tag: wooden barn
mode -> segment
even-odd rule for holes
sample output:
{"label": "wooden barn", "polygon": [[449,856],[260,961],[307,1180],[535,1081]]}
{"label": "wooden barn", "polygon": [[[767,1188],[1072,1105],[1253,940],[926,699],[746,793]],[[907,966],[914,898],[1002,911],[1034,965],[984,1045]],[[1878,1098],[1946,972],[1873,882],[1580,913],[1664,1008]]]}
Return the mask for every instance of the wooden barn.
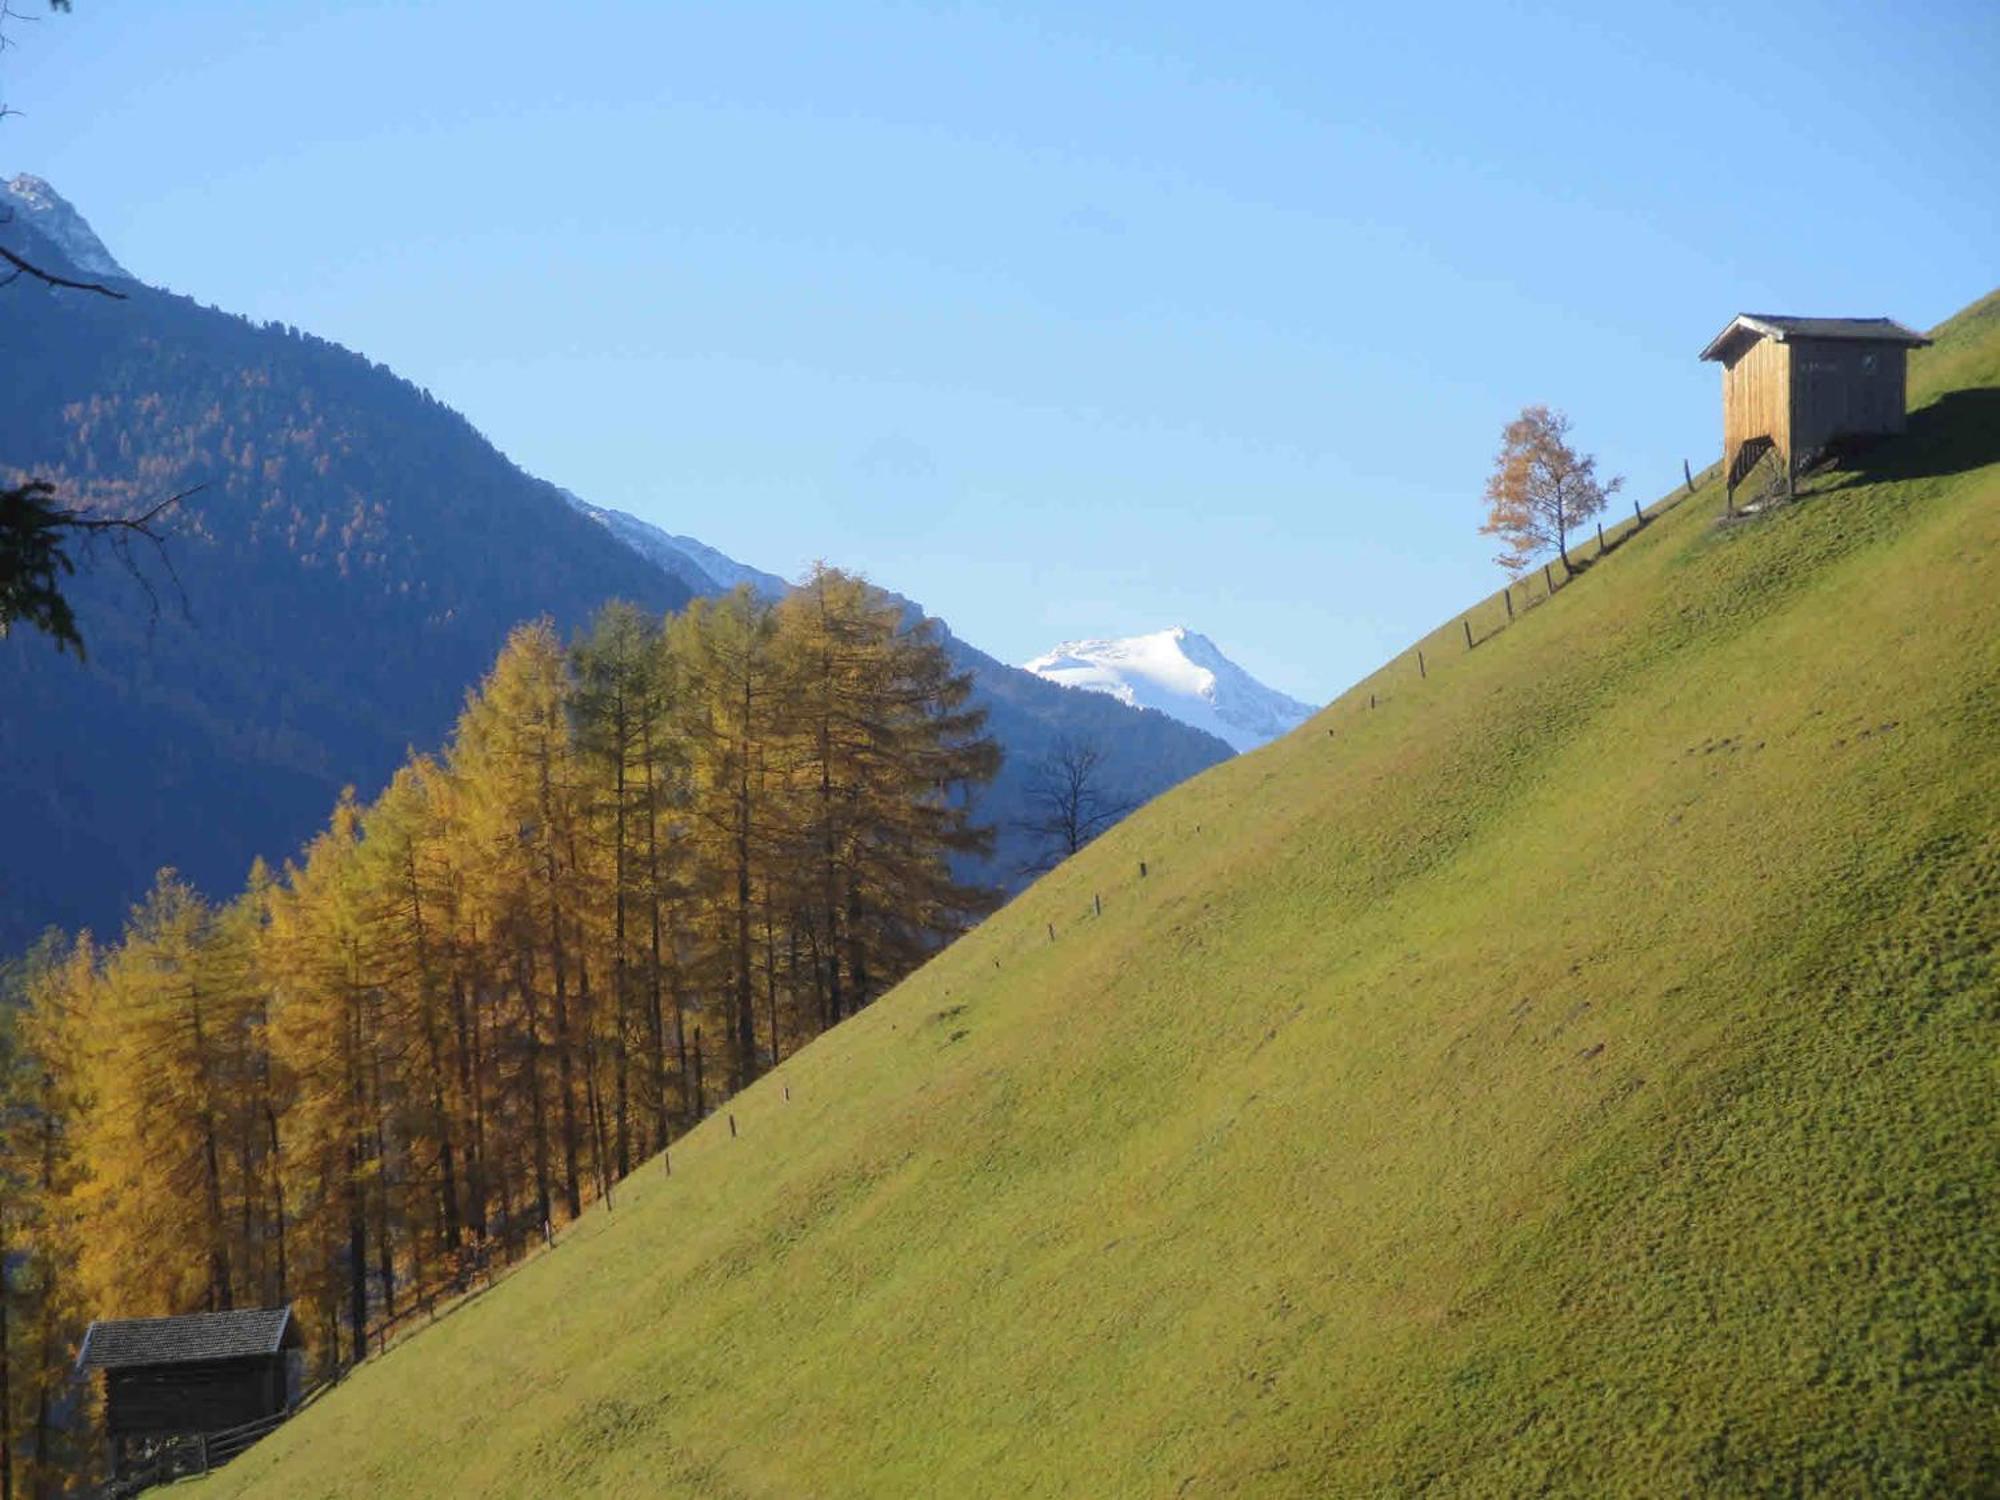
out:
{"label": "wooden barn", "polygon": [[1741,314],[1710,342],[1700,357],[1723,365],[1724,449],[1725,474],[1732,505],[1735,488],[1765,454],[1774,454],[1789,492],[1801,465],[1839,440],[1903,432],[1906,419],[1906,355],[1909,348],[1927,345],[1931,340],[1889,318],[1819,318]]}
{"label": "wooden barn", "polygon": [[104,1372],[105,1420],[116,1473],[124,1474],[169,1439],[208,1436],[286,1413],[298,1392],[297,1351],[302,1343],[289,1307],[204,1313],[173,1317],[92,1322],[76,1360],[79,1373]]}

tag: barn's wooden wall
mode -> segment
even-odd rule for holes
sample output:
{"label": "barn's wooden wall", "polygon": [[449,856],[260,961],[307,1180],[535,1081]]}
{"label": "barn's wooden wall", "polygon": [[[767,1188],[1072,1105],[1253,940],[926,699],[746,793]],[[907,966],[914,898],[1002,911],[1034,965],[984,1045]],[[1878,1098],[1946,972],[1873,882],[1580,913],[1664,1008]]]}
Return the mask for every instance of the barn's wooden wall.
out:
{"label": "barn's wooden wall", "polygon": [[286,1398],[286,1366],[282,1354],[164,1366],[111,1370],[106,1372],[106,1424],[109,1434],[168,1434],[218,1431],[284,1410]]}
{"label": "barn's wooden wall", "polygon": [[1787,460],[1814,452],[1836,437],[1900,433],[1906,427],[1906,351],[1901,345],[1847,340],[1794,339],[1784,343],[1762,337],[1724,368],[1724,461],[1731,461],[1744,442],[1761,436],[1770,438]]}
{"label": "barn's wooden wall", "polygon": [[1899,345],[1843,341],[1794,339],[1787,346],[1792,352],[1792,451],[1803,457],[1836,437],[1899,433],[1905,430],[1905,350]]}
{"label": "barn's wooden wall", "polygon": [[1790,365],[1786,346],[1770,338],[1760,338],[1724,369],[1724,462],[1731,462],[1744,441],[1760,436],[1770,437],[1782,451],[1789,449]]}

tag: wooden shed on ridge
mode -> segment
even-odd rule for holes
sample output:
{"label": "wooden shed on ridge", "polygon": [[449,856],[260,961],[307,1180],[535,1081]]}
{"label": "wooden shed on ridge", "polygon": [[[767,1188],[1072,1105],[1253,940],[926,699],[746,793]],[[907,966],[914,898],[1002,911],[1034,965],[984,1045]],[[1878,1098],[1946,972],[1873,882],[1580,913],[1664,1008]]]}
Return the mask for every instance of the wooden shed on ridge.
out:
{"label": "wooden shed on ridge", "polygon": [[204,1313],[173,1317],[96,1321],[89,1326],[77,1359],[78,1373],[104,1372],[106,1426],[116,1472],[122,1474],[167,1439],[211,1435],[287,1411],[298,1394],[298,1368],[292,1353],[302,1341],[289,1307]]}
{"label": "wooden shed on ridge", "polygon": [[1825,318],[1740,314],[1700,354],[1723,365],[1724,446],[1725,480],[1733,504],[1734,489],[1765,454],[1774,452],[1789,491],[1802,464],[1838,439],[1900,433],[1906,428],[1906,350],[1931,343],[1928,338],[1889,318]]}

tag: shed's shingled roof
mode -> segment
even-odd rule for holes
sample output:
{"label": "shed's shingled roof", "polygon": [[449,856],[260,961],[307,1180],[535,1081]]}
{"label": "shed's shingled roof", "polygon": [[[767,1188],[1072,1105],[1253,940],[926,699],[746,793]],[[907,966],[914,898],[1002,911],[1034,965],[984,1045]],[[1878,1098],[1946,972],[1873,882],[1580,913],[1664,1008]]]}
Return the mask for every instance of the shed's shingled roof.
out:
{"label": "shed's shingled roof", "polygon": [[1741,313],[1710,342],[1700,355],[1705,361],[1726,358],[1727,348],[1740,338],[1749,343],[1761,335],[1782,342],[1797,338],[1890,342],[1913,346],[1926,346],[1932,340],[1891,318],[1821,318]]}
{"label": "shed's shingled roof", "polygon": [[160,1318],[98,1321],[91,1323],[78,1356],[78,1370],[152,1366],[269,1355],[299,1342],[289,1306],[266,1309],[248,1309]]}

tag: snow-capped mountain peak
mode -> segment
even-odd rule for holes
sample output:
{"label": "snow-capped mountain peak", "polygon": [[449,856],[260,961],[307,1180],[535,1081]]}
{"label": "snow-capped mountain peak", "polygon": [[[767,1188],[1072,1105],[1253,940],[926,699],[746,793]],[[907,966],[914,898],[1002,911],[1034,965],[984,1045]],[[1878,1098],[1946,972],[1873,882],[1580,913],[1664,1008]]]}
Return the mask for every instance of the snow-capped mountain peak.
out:
{"label": "snow-capped mountain peak", "polygon": [[0,185],[0,221],[6,221],[11,212],[13,222],[25,225],[56,246],[63,256],[87,276],[135,279],[116,261],[80,213],[44,179],[25,172]]}
{"label": "snow-capped mountain peak", "polygon": [[1067,641],[1023,665],[1027,671],[1063,685],[1106,693],[1131,706],[1155,709],[1219,737],[1239,752],[1253,749],[1291,730],[1317,710],[1261,683],[1229,659],[1207,637],[1181,626],[1162,631],[1120,639]]}

